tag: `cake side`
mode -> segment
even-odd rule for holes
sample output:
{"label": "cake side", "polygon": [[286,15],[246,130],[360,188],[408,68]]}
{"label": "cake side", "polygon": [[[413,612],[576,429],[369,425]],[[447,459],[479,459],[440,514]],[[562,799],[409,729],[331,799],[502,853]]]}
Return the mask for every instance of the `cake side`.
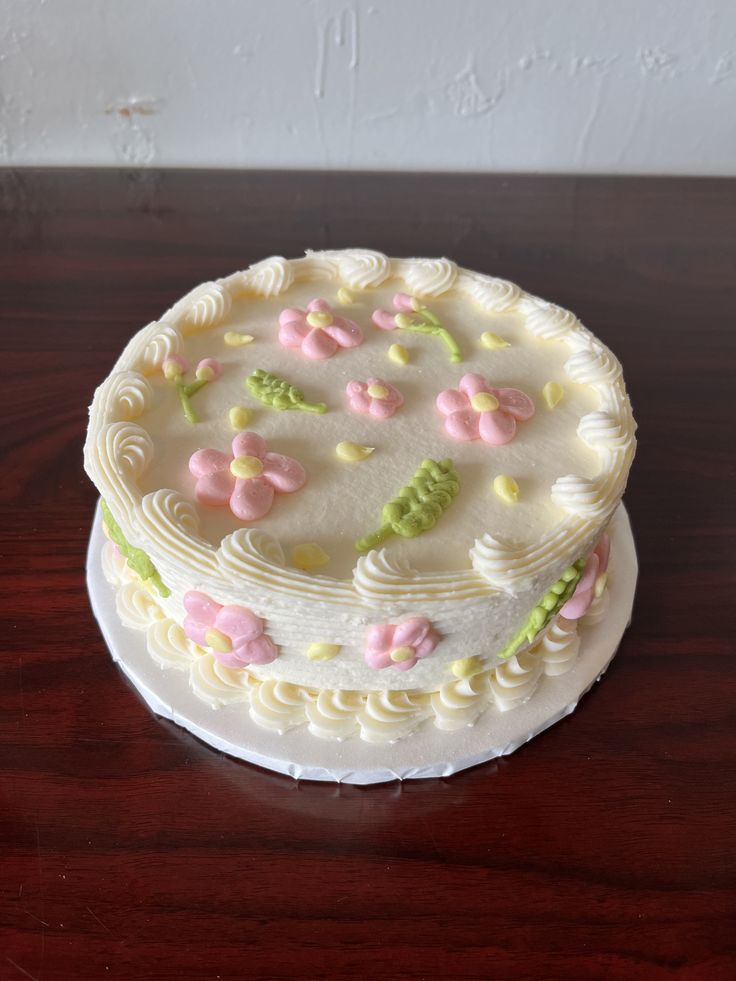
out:
{"label": "cake side", "polygon": [[[132,339],[93,401],[84,462],[125,542],[145,555],[166,592],[157,599],[172,622],[185,623],[187,594],[204,594],[216,607],[245,609],[259,619],[278,656],[248,669],[259,679],[341,690],[439,690],[458,663],[476,657],[489,669],[530,646],[529,617],[555,585],[577,579],[621,498],[634,450],[634,422],[616,358],[570,314],[503,281],[458,269],[449,260],[393,260],[365,250],[311,254],[300,260],[271,259],[215,283],[201,285]],[[181,416],[170,426],[172,393],[161,371],[175,357],[191,360],[214,351],[228,355],[222,379],[192,395],[204,421],[195,427],[202,446],[223,446],[232,438],[231,409],[253,405],[257,415],[251,425],[277,449],[305,459],[309,487],[293,495],[316,495],[302,506],[274,507],[273,517],[232,529],[194,499],[186,462],[190,424]],[[460,489],[446,504],[447,474],[429,469],[419,482],[444,503],[435,524],[419,539],[390,539],[356,556],[350,574],[330,575],[294,566],[294,543],[313,544],[310,524],[322,525],[325,554],[337,551],[329,541],[331,522],[342,529],[357,514],[362,530],[393,494],[409,486],[422,465],[427,441],[436,465],[451,457]],[[529,391],[538,407],[534,419],[520,421],[517,438],[484,457],[486,446],[452,442],[432,402],[478,369]],[[371,339],[323,364],[313,364],[277,343],[276,313],[280,308],[303,305],[309,296],[324,295]],[[462,348],[463,362],[452,362],[452,347],[442,335],[373,328],[369,311],[390,308],[395,293],[414,298],[419,309],[440,310],[452,340]],[[395,417],[374,422],[344,408],[342,389],[375,366],[405,398]],[[260,367],[329,402],[328,413],[276,412],[241,386]],[[409,620],[427,621],[394,650],[434,647],[405,670],[381,670],[366,661],[370,629],[399,628]],[[336,445],[368,446],[367,435],[382,445],[362,461],[335,461]],[[389,349],[406,338],[415,343],[416,360],[407,365],[391,361]],[[555,461],[576,460],[580,457],[582,472],[555,472]],[[513,487],[494,478],[510,478],[527,498],[521,508],[513,503]],[[228,346],[226,334],[254,335],[254,342]],[[474,473],[502,457],[501,473]],[[325,473],[341,487],[338,504]],[[567,418],[556,404],[559,387]],[[540,469],[555,479],[534,479]]]}

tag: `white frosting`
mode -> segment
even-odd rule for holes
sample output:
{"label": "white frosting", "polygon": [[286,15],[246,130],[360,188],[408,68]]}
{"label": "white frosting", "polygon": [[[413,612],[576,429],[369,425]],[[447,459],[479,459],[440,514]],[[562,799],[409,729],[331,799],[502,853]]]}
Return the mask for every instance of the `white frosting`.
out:
{"label": "white frosting", "polygon": [[[222,280],[199,286],[131,340],[92,404],[84,463],[129,542],[146,551],[172,595],[158,600],[164,621],[175,626],[183,621],[183,595],[200,589],[220,602],[246,606],[263,618],[280,657],[248,674],[261,682],[274,682],[258,703],[263,719],[296,712],[316,730],[346,732],[345,701],[323,702],[320,709],[290,706],[277,682],[315,691],[435,692],[432,703],[447,728],[473,714],[481,696],[472,685],[451,680],[449,665],[458,658],[481,655],[490,668],[536,602],[571,563],[591,551],[622,495],[634,450],[634,424],[618,361],[570,312],[527,294],[509,282],[458,269],[449,259],[390,259],[369,249],[311,253],[296,261],[274,256]],[[309,473],[307,486],[292,497],[278,498],[270,515],[256,527],[243,527],[228,510],[196,506],[186,463],[193,450],[207,446],[227,450],[233,434],[227,421],[230,406],[241,403],[253,408],[253,427],[276,449],[300,459]],[[438,391],[455,386],[466,371],[478,371],[500,387],[519,387],[533,397],[538,412],[506,447],[453,442],[432,405]],[[382,507],[409,479],[424,456],[453,458],[462,489],[434,529],[414,540],[390,539],[378,550],[357,557],[351,542],[379,526]],[[282,350],[276,341],[278,312],[286,306],[302,306],[319,295],[362,326],[366,342],[325,362],[308,362],[299,352]],[[428,617],[441,639],[435,652],[407,672],[370,669],[363,658],[367,626],[411,616]],[[375,308],[388,309],[397,290],[421,297],[459,341],[465,361],[451,365],[442,340],[401,331],[384,332],[371,327],[370,315]],[[201,357],[217,357],[224,366],[222,377],[193,396],[201,423],[188,425],[160,369],[165,358],[181,353],[193,367]],[[273,411],[250,398],[242,381],[257,366],[274,372],[330,406],[325,416]],[[343,391],[349,379],[381,376],[404,392],[405,404],[393,418],[383,423],[346,411]],[[194,688],[215,705],[231,699],[230,673],[198,657]],[[380,739],[385,712],[405,714],[406,704],[375,701],[362,707],[357,725],[365,738]],[[331,558],[324,570],[309,574],[289,565],[293,546],[316,540]],[[510,507],[491,492],[492,477],[500,472],[514,476],[521,489],[520,503]],[[378,447],[366,462],[345,464],[333,452],[343,439]],[[550,379],[564,383],[565,397],[553,411],[546,408],[540,392]],[[305,657],[310,643],[340,644],[340,654],[328,662]],[[510,345],[501,351],[483,350],[478,339],[485,330],[497,331]],[[230,348],[222,342],[225,332],[242,329],[255,338],[247,348]],[[410,348],[410,364],[400,367],[386,357],[389,345],[398,341]],[[132,593],[125,599],[125,622],[140,621],[143,600]],[[169,627],[156,628],[156,660],[164,659]],[[341,307],[336,297],[341,286],[355,292],[349,307]],[[501,691],[514,673],[506,663],[494,690]],[[186,663],[191,651],[180,641],[176,658]]]}
{"label": "white frosting", "polygon": [[[534,644],[491,669],[483,669],[469,678],[448,680],[435,691],[359,691],[327,688],[322,690],[273,679],[260,680],[251,669],[229,669],[218,662],[215,657],[187,639],[181,627],[165,615],[162,599],[139,580],[109,541],[103,548],[102,565],[106,578],[117,588],[116,599],[118,612],[126,626],[145,632],[148,651],[161,667],[188,672],[191,691],[214,709],[240,702],[248,705],[249,715],[258,725],[282,733],[304,724],[317,738],[341,740],[356,736],[370,743],[388,743],[407,737],[428,720],[439,730],[454,731],[473,724],[491,706],[505,713],[531,698],[544,675],[557,676],[572,668],[580,648],[576,623],[557,615]],[[599,620],[609,600],[606,590],[586,614],[585,623]]]}

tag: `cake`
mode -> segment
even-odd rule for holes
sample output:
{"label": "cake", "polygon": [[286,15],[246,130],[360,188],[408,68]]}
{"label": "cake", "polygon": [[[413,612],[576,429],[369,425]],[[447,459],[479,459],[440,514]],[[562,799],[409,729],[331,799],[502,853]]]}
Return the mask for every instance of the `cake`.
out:
{"label": "cake", "polygon": [[448,734],[475,723],[492,729],[499,712],[513,710],[585,655],[585,625],[606,618],[607,576],[617,570],[606,531],[622,497],[635,449],[635,427],[618,360],[572,313],[498,278],[462,269],[448,259],[393,259],[368,249],[314,252],[292,261],[277,256],[195,289],[134,336],[93,398],[85,450],[85,468],[99,491],[107,539],[101,560],[123,624],[144,633],[149,655],[163,668],[182,672],[182,682],[213,707],[248,714],[256,724],[280,733],[301,726],[305,737],[382,743],[414,737],[432,725]]}

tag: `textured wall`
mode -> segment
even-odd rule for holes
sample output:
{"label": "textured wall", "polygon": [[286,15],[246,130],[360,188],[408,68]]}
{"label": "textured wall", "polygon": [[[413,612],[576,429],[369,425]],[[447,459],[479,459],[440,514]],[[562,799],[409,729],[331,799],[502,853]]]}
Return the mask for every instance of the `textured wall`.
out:
{"label": "textured wall", "polygon": [[736,174],[736,2],[730,0],[442,0],[27,0],[0,0],[0,162],[14,164],[178,165],[253,167],[379,168]]}

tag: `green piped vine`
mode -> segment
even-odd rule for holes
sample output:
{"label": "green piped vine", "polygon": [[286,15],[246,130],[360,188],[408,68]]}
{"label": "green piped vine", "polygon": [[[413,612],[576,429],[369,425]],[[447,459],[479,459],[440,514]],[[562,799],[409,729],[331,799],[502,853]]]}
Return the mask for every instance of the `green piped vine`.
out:
{"label": "green piped vine", "polygon": [[355,547],[358,552],[365,553],[393,535],[409,538],[414,538],[433,527],[457,494],[460,488],[459,478],[450,459],[446,459],[439,462],[426,458],[415,473],[411,480],[394,499],[383,507],[382,514],[383,524],[378,530],[356,541]]}
{"label": "green piped vine", "polygon": [[129,567],[143,580],[152,582],[161,596],[166,597],[170,596],[170,591],[163,581],[147,554],[142,549],[131,546],[127,541],[122,531],[112,515],[105,501],[101,500],[101,508],[104,522],[111,540],[115,543],[126,560]]}
{"label": "green piped vine", "polygon": [[426,307],[420,307],[412,314],[398,313],[394,319],[397,327],[402,330],[436,337],[442,340],[450,353],[450,363],[459,363],[463,360],[461,351],[453,336],[442,324],[436,316]]}
{"label": "green piped vine", "polygon": [[586,563],[586,559],[580,559],[564,571],[561,577],[548,591],[541,600],[532,610],[520,630],[499,654],[500,658],[505,660],[514,655],[522,646],[525,642],[532,643],[536,637],[572,596],[579,581]]}
{"label": "green piped vine", "polygon": [[302,391],[298,388],[275,375],[257,368],[246,380],[246,384],[251,393],[262,402],[279,411],[294,410],[323,414],[327,411],[326,403],[311,403],[306,401]]}

